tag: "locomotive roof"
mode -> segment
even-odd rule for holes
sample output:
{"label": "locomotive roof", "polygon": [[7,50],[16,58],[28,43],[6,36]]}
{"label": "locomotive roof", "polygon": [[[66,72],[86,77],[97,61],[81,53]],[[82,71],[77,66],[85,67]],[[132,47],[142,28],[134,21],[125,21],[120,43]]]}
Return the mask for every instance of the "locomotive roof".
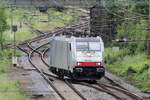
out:
{"label": "locomotive roof", "polygon": [[70,36],[72,37],[60,36],[55,36],[55,38],[54,36],[55,40],[65,41],[69,41],[72,42],[70,41],[75,40],[79,42],[103,42],[101,38],[102,37],[97,36],[99,37],[78,37]]}

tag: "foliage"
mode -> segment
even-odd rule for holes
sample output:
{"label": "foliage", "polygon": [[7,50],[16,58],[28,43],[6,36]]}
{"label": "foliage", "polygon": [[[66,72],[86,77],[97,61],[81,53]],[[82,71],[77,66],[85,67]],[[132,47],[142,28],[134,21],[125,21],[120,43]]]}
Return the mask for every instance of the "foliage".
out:
{"label": "foliage", "polygon": [[[13,49],[5,49],[2,51],[0,51],[0,65],[1,63],[0,70],[0,74],[3,74],[8,72],[12,70],[12,68],[11,67],[7,67],[5,66],[10,66],[11,62],[11,59],[13,55],[14,51]],[[17,51],[17,55],[20,55],[19,51],[18,53]]]}
{"label": "foliage", "polygon": [[[28,18],[28,16],[20,11],[18,10],[14,10],[13,13],[13,21],[14,25],[17,25],[18,27],[18,29],[16,33],[15,32],[16,37],[16,41],[18,42],[23,41],[27,39],[31,38],[35,36],[35,34],[32,34],[32,33],[29,29],[24,23]],[[10,43],[11,42],[12,44],[14,40],[13,35],[14,37],[14,33],[11,33],[11,30],[8,30],[4,32],[4,37],[5,41],[6,41]],[[6,15],[10,17],[7,19],[7,22],[10,27],[11,26],[11,22],[10,24],[11,20],[11,16],[10,9],[7,9],[6,11]]]}
{"label": "foliage", "polygon": [[[18,42],[23,41],[27,39],[29,39],[35,37],[35,34],[31,33],[29,29],[25,27],[21,29],[17,29],[19,30],[15,33],[16,35],[16,41]],[[15,39],[11,37],[11,33],[10,30],[8,31],[6,31],[4,35],[5,40],[11,42],[12,44],[14,40]],[[13,35],[12,34],[12,36],[13,36]]]}
{"label": "foliage", "polygon": [[3,39],[3,32],[7,30],[9,27],[7,24],[6,18],[7,19],[5,12],[5,9],[4,8],[0,8],[0,43],[1,45],[0,46],[3,51],[4,45],[5,40],[4,42],[5,39]]}
{"label": "foliage", "polygon": [[6,22],[7,17],[5,13],[5,9],[4,8],[0,8],[0,16],[1,14],[0,19],[0,33],[2,33],[10,27],[7,25],[7,20]]}
{"label": "foliage", "polygon": [[111,48],[106,48],[105,51],[105,58],[106,62],[105,66],[108,68],[109,68],[119,76],[124,77],[128,80],[127,81],[131,83],[130,81],[131,79],[133,83],[134,82],[133,86],[134,85],[138,87],[144,91],[149,90],[150,76],[149,78],[150,74],[150,61],[148,58],[147,60],[147,55],[144,53],[139,53],[135,55],[129,55],[130,51],[127,49],[121,49],[120,51],[114,52],[113,52]]}
{"label": "foliage", "polygon": [[[118,25],[117,33],[116,37],[117,39],[121,39],[125,38],[129,40],[145,40],[147,35],[147,31],[143,29],[148,26],[146,21],[142,19],[141,18],[138,22],[136,21],[130,21],[128,28],[128,32],[126,29],[125,31],[125,23],[123,23],[120,25]],[[146,49],[146,42],[144,41],[136,41],[131,43],[130,43],[123,45],[125,44],[120,44],[121,47],[128,47],[131,51],[131,49],[135,51],[136,52],[145,51]]]}

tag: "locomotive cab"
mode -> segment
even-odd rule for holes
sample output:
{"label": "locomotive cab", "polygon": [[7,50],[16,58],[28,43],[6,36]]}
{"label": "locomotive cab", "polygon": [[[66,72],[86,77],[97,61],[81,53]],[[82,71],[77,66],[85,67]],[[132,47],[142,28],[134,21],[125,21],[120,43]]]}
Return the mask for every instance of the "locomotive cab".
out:
{"label": "locomotive cab", "polygon": [[73,70],[74,76],[75,79],[88,80],[95,80],[99,79],[103,76],[104,76],[105,71],[104,66],[104,45],[101,38],[99,37],[90,37],[86,38],[77,38],[75,41],[76,46],[75,44],[76,52],[75,51],[76,58],[75,56],[76,60],[76,64]]}

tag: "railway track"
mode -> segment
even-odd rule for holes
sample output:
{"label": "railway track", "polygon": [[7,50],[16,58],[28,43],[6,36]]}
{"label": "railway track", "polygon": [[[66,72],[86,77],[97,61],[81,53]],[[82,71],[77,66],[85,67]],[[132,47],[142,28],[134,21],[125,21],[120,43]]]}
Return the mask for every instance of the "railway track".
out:
{"label": "railway track", "polygon": [[[116,95],[122,95],[122,96],[121,100],[125,100],[123,99],[128,100],[144,100],[143,97],[137,95],[137,94],[129,92],[128,90],[124,89],[123,89],[116,87],[106,84],[102,84],[98,83],[97,85],[102,88],[104,88],[109,91],[113,91],[115,94],[116,92]],[[121,93],[118,94],[119,93],[114,91],[119,91]],[[123,97],[123,95],[124,95],[124,96]],[[126,99],[126,97],[127,97],[127,98]]]}
{"label": "railway track", "polygon": [[[64,96],[62,95],[61,94],[53,84],[51,80],[45,75],[44,75],[42,70],[37,67],[37,66],[32,63],[32,59],[31,58],[33,54],[36,50],[37,49],[38,49],[42,46],[44,46],[42,45],[34,49],[30,46],[30,43],[27,43],[29,48],[31,51],[27,51],[22,48],[18,46],[19,49],[24,52],[28,55],[28,59],[31,64],[41,75],[49,84],[59,96],[62,100],[66,100]],[[45,45],[47,44],[43,44]],[[38,52],[37,51],[37,53],[38,53]]]}
{"label": "railway track", "polygon": [[[44,61],[44,55],[46,52],[47,51],[49,50],[47,49],[45,49],[43,53],[39,51],[37,51],[39,48],[45,45],[48,45],[46,44],[42,45],[38,47],[35,49],[34,50],[30,44],[29,42],[28,45],[31,50],[32,48],[32,52],[30,52],[29,56],[29,60],[32,65],[37,69],[39,73],[41,73],[44,78],[45,79],[49,82],[47,83],[51,83],[48,81],[51,80],[47,77],[45,76],[50,76],[54,78],[55,78],[55,82],[56,80],[57,79],[58,82],[58,80],[61,81],[58,79],[57,78],[58,77],[48,74],[46,74],[43,70],[39,69],[36,65],[34,65],[31,58],[32,58],[32,54],[35,52],[39,54],[40,54],[42,60],[43,59],[42,61]],[[93,88],[101,92],[105,92],[111,95],[117,99],[118,100],[122,100],[120,97],[115,95],[115,94],[111,92],[107,89],[100,88],[96,86],[85,83],[79,83],[79,84]],[[86,100],[86,99],[78,90],[73,87],[72,83],[68,82],[68,80],[64,80],[65,83],[72,89],[73,89],[73,92],[74,90],[77,95],[78,93],[78,97],[79,96],[83,99],[81,100]],[[46,62],[44,63],[47,65],[48,65]],[[57,83],[51,82],[52,83],[56,84]],[[60,92],[59,95],[61,94]],[[56,91],[58,91],[57,89]]]}
{"label": "railway track", "polygon": [[[31,39],[29,39],[23,42],[19,43],[19,45],[23,45],[30,41],[31,42],[33,42],[43,39],[53,36],[55,33],[55,35],[62,34],[66,28],[66,27],[70,27],[74,30],[78,29],[82,29],[88,26],[89,24],[88,20],[87,22],[81,23],[76,23],[69,26],[65,26],[58,29],[54,29],[53,31],[50,31],[44,34],[43,33],[42,31],[41,33],[43,34],[36,36],[38,37],[35,37]],[[38,31],[40,32],[40,30]]]}
{"label": "railway track", "polygon": [[[102,91],[107,93],[111,95],[117,99],[118,100],[136,100],[134,99],[139,100],[143,100],[143,98],[133,93],[131,93],[119,85],[117,84],[118,87],[116,87],[104,84],[97,83],[96,85],[94,84],[95,85],[86,83],[81,82],[83,83],[77,83],[79,84],[87,86],[95,89],[101,92]],[[49,50],[47,49],[43,52],[42,56],[42,60],[44,64],[45,62],[45,65],[49,67],[49,66],[44,59],[44,57],[45,53]],[[49,77],[53,77],[55,76],[46,73],[44,74],[51,76]],[[112,91],[113,88],[116,92]],[[120,93],[118,95],[118,92],[122,92]],[[117,83],[112,83],[115,84]]]}
{"label": "railway track", "polygon": [[83,85],[88,87],[93,88],[101,92],[101,91],[106,93],[114,97],[118,100],[146,100],[144,98],[134,93],[129,92],[128,90],[117,87],[112,86],[107,84],[99,84],[101,83],[92,84],[84,82],[75,82],[75,84],[78,84]]}
{"label": "railway track", "polygon": [[[75,82],[76,85],[77,84],[83,85],[88,87],[93,88],[101,92],[105,92],[111,95],[117,99],[118,100],[119,99],[120,100],[122,99],[118,96],[117,96],[114,94],[108,91],[93,85],[86,83],[81,83]],[[67,85],[73,89],[75,90],[73,91],[77,91],[75,92],[79,94],[77,95],[81,95],[83,100],[87,100],[83,97],[85,96],[82,96],[80,92],[76,89],[74,88],[72,84],[74,83],[72,80],[68,79],[65,79],[61,81],[65,81]],[[43,52],[42,56],[43,54],[42,59],[43,62],[46,66],[51,67],[45,62],[44,57],[45,53],[49,50],[47,49]],[[44,72],[44,74],[52,78],[59,79],[60,80],[57,76]]]}
{"label": "railway track", "polygon": [[[71,83],[67,80],[62,81],[55,77],[55,81],[53,81],[53,83],[54,85],[57,84],[58,82],[56,82],[56,80],[60,82],[61,81],[61,83],[63,83],[65,85],[65,84],[69,87],[77,94],[76,96],[79,96],[80,98],[77,99],[80,100],[81,97],[81,100],[87,100],[81,93],[71,85]],[[43,53],[39,51],[37,51],[39,48],[37,48],[35,52],[37,52],[38,54],[40,54],[41,60],[43,59]],[[44,52],[46,52],[48,49],[45,49]],[[43,70],[43,73],[42,74],[46,75]],[[52,80],[54,80],[54,79],[48,78]],[[55,87],[58,87],[58,86],[55,86]],[[60,91],[62,91],[61,89]],[[43,44],[46,45],[46,44]],[[30,46],[31,49],[31,46]],[[68,95],[69,96],[69,94]],[[43,45],[42,46],[43,46]],[[33,49],[34,50],[34,49]],[[46,64],[46,63],[45,63]],[[44,70],[44,69],[43,69]],[[54,77],[53,78],[54,78]],[[66,97],[66,96],[65,96]],[[67,100],[68,100],[68,99]]]}
{"label": "railway track", "polygon": [[117,90],[124,93],[125,94],[129,96],[134,99],[136,98],[136,100],[144,100],[144,97],[138,95],[129,91],[117,83],[108,77],[106,75],[104,78],[109,81],[110,81],[111,84],[104,84],[98,83],[99,86],[107,87],[108,88]]}
{"label": "railway track", "polygon": [[[144,98],[134,93],[129,92],[128,90],[116,83],[112,80],[105,76],[106,79],[110,81],[111,85],[107,84],[98,83],[94,84],[89,84],[84,82],[84,83],[82,82],[81,84],[80,82],[76,84],[79,84],[87,86],[95,89],[101,92],[102,91],[107,93],[113,96],[114,97],[118,100],[144,100]],[[49,48],[47,48],[47,50],[46,48],[42,54],[42,58],[41,58],[43,62],[46,66],[50,67],[46,62],[44,59],[44,55],[45,55],[47,51],[48,53]],[[47,75],[51,77],[53,77],[55,76],[45,73]]]}
{"label": "railway track", "polygon": [[[48,73],[43,70],[38,68],[37,66],[33,64],[32,59],[33,54],[35,53],[39,54],[41,58],[40,58],[45,65],[49,67],[45,60],[44,61],[44,57],[46,53],[47,51],[48,53],[49,48],[47,48],[42,52],[43,51],[38,51],[38,49],[46,45],[50,43],[48,43],[44,44],[36,48],[33,48],[31,45],[31,43],[28,43],[28,47],[29,47],[31,51],[25,49],[21,50],[28,54],[30,63],[31,63],[33,67],[34,66],[37,70],[48,83],[52,85],[51,86],[56,92],[60,97],[62,100],[66,100],[64,96],[58,91],[60,90],[57,90],[53,84],[55,84],[55,82],[53,82],[55,80],[63,82],[69,86],[73,91],[75,91],[76,94],[82,98],[82,100],[86,100],[86,99],[78,90],[74,88],[72,84],[73,84],[72,81],[65,80],[61,80],[59,79],[55,76]],[[135,94],[131,93],[122,87],[117,84],[118,85],[114,85],[119,87],[114,87],[110,85],[102,84],[91,84],[83,82],[79,83],[76,83],[82,85],[92,88],[93,88],[101,92],[104,92],[108,94],[113,96],[114,97],[118,100],[144,100],[143,98]],[[119,92],[113,92],[115,91],[113,90],[118,91],[122,93],[122,95],[127,95],[124,97],[125,96],[119,97],[122,96],[117,93]],[[117,83],[112,83],[115,84]],[[52,78],[53,76],[53,80]],[[52,79],[53,81],[51,81]]]}
{"label": "railway track", "polygon": [[[35,52],[36,54],[37,52],[38,56],[39,54],[42,60],[42,54],[43,56],[42,52],[41,52],[37,50],[43,46],[47,45],[49,43],[46,43],[36,48],[33,48],[31,45],[32,42],[27,42],[27,45],[24,46],[28,46],[29,49],[27,50],[28,49],[24,49],[18,46],[19,49],[27,54],[28,56],[29,61],[31,64],[40,74],[50,85],[53,89],[59,96],[62,100],[68,100],[70,99],[66,99],[66,98],[62,92],[57,88],[55,87],[59,87],[54,85],[57,84],[51,81],[53,79],[51,79],[46,75],[44,73],[43,69],[41,69],[36,65],[33,63],[32,58]],[[76,97],[78,95],[81,99],[82,100],[86,100],[82,94],[73,87],[70,83],[70,81],[69,83],[66,79],[66,81],[61,81],[64,83],[77,94]]]}
{"label": "railway track", "polygon": [[[70,100],[66,97],[69,96],[69,92],[68,94],[63,93],[64,91],[58,89],[60,88],[62,88],[58,86],[63,84],[66,88],[68,86],[67,90],[68,89],[74,91],[74,95],[79,97],[76,97],[76,100],[82,99],[80,100],[86,100],[88,99],[84,97],[80,91],[75,88],[72,84],[74,83],[72,80],[66,80],[68,79],[62,80],[58,79],[55,75],[50,74],[48,71],[46,73],[45,69],[40,68],[38,65],[38,64],[33,63],[34,55],[38,55],[41,57],[39,58],[47,67],[48,68],[49,68],[49,64],[44,60],[45,53],[48,52],[49,48],[46,48],[43,52],[38,50],[39,49],[44,46],[48,44],[49,44],[49,42],[39,46],[40,47],[33,48],[31,44],[34,42],[36,42],[49,37],[54,36],[52,35],[62,34],[66,27],[63,27],[59,28],[54,29],[56,30],[50,31],[45,33],[39,30],[34,31],[37,32],[42,33],[38,36],[34,38],[21,43],[17,47],[28,55],[29,63],[30,61],[31,65],[35,67],[35,68],[53,89],[62,100]],[[116,83],[110,80],[109,78],[105,77],[107,80],[111,81],[112,84],[116,86],[114,86],[105,84],[96,83],[98,84],[91,84],[84,82],[75,82],[75,85],[76,84],[83,85],[88,87],[93,88],[98,91],[100,92],[104,92],[112,96],[118,100],[144,100],[143,97],[142,97],[130,92]],[[80,23],[69,25],[73,30],[77,29],[81,29],[89,25],[89,22],[87,21],[82,22],[84,23]],[[24,47],[25,46],[24,50],[22,47],[22,46]]]}
{"label": "railway track", "polygon": [[[53,81],[55,80],[63,82],[69,86],[73,91],[75,91],[76,94],[82,98],[82,100],[86,100],[86,98],[76,89],[75,89],[70,81],[68,83],[68,80],[63,80],[63,81],[57,78],[57,77],[46,72],[42,69],[38,68],[37,66],[32,63],[32,57],[34,53],[36,53],[41,56],[40,57],[41,61],[47,66],[49,67],[49,66],[44,59],[44,57],[46,53],[47,51],[48,53],[49,48],[47,48],[43,51],[39,51],[37,50],[41,48],[41,47],[46,45],[50,43],[49,42],[42,45],[36,48],[33,48],[31,45],[32,42],[28,42],[26,46],[28,46],[29,49],[28,50],[26,49],[23,51],[26,52],[28,54],[30,63],[34,66],[37,70],[48,83],[52,85],[51,86],[61,98],[62,100],[66,100],[64,96],[62,95],[61,94],[57,88],[54,88],[56,87],[51,84],[56,84],[57,82],[55,83],[50,80],[54,80]],[[115,85],[115,86],[103,84],[96,84],[98,85],[93,84],[89,84],[84,82],[80,83],[76,83],[78,84],[86,86],[92,88],[101,92],[104,92],[114,97],[118,100],[144,100],[143,98],[135,94],[131,93],[125,89],[114,82],[110,79],[106,77],[105,78],[110,81],[111,81],[112,84]],[[120,95],[117,93],[119,92],[123,93]]]}

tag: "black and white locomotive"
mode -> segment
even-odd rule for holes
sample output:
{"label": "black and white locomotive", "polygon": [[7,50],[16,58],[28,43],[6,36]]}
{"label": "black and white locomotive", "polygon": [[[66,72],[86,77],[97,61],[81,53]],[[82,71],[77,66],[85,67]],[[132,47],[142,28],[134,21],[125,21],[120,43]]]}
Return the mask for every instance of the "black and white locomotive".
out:
{"label": "black and white locomotive", "polygon": [[51,72],[57,75],[61,78],[62,78],[65,76],[78,80],[97,80],[104,76],[105,72],[104,63],[104,44],[101,38],[102,37],[96,36],[98,37],[92,37],[85,36],[87,37],[81,37],[71,36],[69,37],[65,35],[60,35],[62,36],[54,36],[52,37],[50,55],[50,68]]}

